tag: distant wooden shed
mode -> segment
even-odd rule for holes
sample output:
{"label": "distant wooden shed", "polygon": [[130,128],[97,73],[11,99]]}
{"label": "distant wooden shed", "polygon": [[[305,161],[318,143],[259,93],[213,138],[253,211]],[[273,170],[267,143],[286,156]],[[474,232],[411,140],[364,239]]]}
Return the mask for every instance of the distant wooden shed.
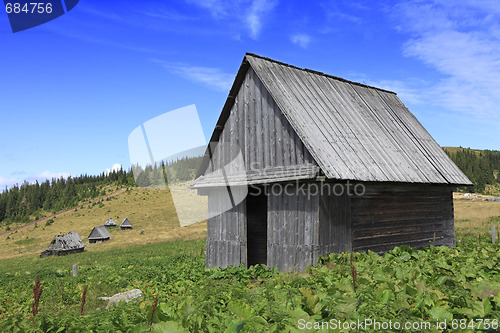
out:
{"label": "distant wooden shed", "polygon": [[112,218],[108,218],[105,223],[104,226],[107,227],[116,227],[117,225],[117,224]]}
{"label": "distant wooden shed", "polygon": [[129,218],[124,218],[120,225],[120,230],[123,230],[132,229],[132,226],[129,220],[127,219]]}
{"label": "distant wooden shed", "polygon": [[55,255],[60,256],[74,253],[83,252],[85,247],[84,243],[79,235],[76,231],[72,231],[68,233],[61,235],[56,235],[46,250],[41,253],[40,257]]}
{"label": "distant wooden shed", "polygon": [[[283,270],[303,270],[307,265],[316,263],[319,256],[332,252],[373,250],[380,253],[404,244],[419,248],[429,244],[455,246],[452,192],[455,187],[472,184],[394,93],[307,69],[303,69],[247,53],[237,74],[192,187],[201,195],[208,195],[208,219],[206,253],[206,267],[217,267],[263,264]],[[239,145],[245,165],[246,175],[226,168],[233,156],[221,148],[225,144]],[[231,190],[247,185],[249,194],[242,202],[234,202]],[[223,207],[228,198],[234,203],[228,211]]]}
{"label": "distant wooden shed", "polygon": [[102,226],[98,226],[94,227],[88,237],[89,243],[103,242],[109,240],[111,236],[109,232],[104,225],[100,225]]}

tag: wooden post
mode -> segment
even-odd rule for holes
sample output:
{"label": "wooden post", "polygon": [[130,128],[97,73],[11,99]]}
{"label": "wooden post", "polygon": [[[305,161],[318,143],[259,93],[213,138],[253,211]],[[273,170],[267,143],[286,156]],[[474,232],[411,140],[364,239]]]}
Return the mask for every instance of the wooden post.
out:
{"label": "wooden post", "polygon": [[492,240],[493,245],[496,241],[496,237],[495,226],[493,226],[495,225],[491,226]]}
{"label": "wooden post", "polygon": [[79,265],[76,264],[72,265],[72,267],[73,277],[77,276],[78,272],[78,266]]}

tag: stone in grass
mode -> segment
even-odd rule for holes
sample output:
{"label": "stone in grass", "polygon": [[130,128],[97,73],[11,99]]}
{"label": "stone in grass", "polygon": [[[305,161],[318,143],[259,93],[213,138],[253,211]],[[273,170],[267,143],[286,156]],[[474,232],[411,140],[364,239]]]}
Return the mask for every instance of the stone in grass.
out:
{"label": "stone in grass", "polygon": [[128,291],[116,294],[110,297],[99,297],[99,299],[104,300],[109,300],[108,304],[105,309],[107,309],[111,306],[123,300],[127,303],[132,300],[142,296],[143,294],[141,290],[137,289],[133,289]]}

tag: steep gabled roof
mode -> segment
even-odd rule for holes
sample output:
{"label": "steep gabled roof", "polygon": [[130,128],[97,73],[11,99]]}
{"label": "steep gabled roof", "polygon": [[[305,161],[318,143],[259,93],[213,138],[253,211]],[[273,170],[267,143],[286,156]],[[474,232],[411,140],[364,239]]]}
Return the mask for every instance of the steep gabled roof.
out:
{"label": "steep gabled roof", "polygon": [[96,239],[105,239],[110,238],[110,234],[109,232],[104,225],[100,225],[102,226],[98,226],[94,227],[92,231],[88,237],[89,240]]}
{"label": "steep gabled roof", "polygon": [[56,235],[50,244],[47,250],[54,251],[66,251],[84,248],[85,246],[79,234],[75,230],[68,233],[61,235]]}
{"label": "steep gabled roof", "polygon": [[120,227],[132,227],[130,222],[129,222],[128,218],[124,218],[120,225]]}
{"label": "steep gabled roof", "polygon": [[117,224],[112,218],[108,218],[105,223],[104,226],[116,226]]}
{"label": "steep gabled roof", "polygon": [[[323,172],[329,179],[384,182],[427,183],[433,184],[472,185],[470,181],[452,161],[424,128],[393,92],[365,85],[307,69],[303,69],[252,54],[247,53],[239,70],[210,141],[217,142],[230,112],[247,71],[252,68]],[[202,176],[206,169],[210,157],[208,149],[196,177]]]}

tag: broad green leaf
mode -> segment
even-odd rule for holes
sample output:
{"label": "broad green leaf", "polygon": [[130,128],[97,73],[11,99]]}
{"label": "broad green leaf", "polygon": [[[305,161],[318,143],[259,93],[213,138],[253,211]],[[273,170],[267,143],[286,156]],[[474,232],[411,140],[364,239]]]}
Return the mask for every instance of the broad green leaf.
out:
{"label": "broad green leaf", "polygon": [[227,306],[227,307],[230,311],[241,319],[244,320],[255,316],[256,315],[254,311],[249,305],[244,303],[240,301],[231,301]]}
{"label": "broad green leaf", "polygon": [[393,295],[392,291],[388,289],[386,289],[379,295],[378,299],[377,297],[378,302],[385,304],[388,303]]}
{"label": "broad green leaf", "polygon": [[453,316],[451,312],[444,308],[439,306],[434,306],[429,312],[430,315],[432,319],[441,320],[439,321],[447,320],[449,321],[453,319]]}
{"label": "broad green leaf", "polygon": [[156,333],[188,333],[188,331],[177,323],[175,322],[169,321],[167,322],[161,322],[157,324],[154,325],[151,331],[151,332]]}
{"label": "broad green leaf", "polygon": [[483,318],[492,311],[492,307],[491,303],[489,299],[485,299],[481,301],[479,300],[478,300],[474,303],[473,307],[473,311],[474,315]]}
{"label": "broad green leaf", "polygon": [[225,330],[225,333],[238,333],[244,328],[245,324],[245,322],[243,321],[239,321],[232,325]]}

